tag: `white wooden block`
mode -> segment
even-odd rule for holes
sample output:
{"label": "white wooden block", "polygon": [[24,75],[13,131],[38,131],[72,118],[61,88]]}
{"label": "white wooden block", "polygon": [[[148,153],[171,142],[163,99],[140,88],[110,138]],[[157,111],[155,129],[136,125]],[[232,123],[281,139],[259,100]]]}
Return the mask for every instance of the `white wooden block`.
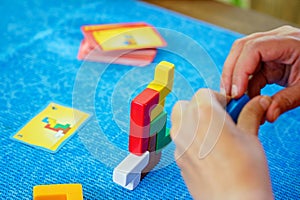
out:
{"label": "white wooden block", "polygon": [[145,153],[140,156],[135,155],[130,153],[114,170],[113,173],[113,181],[118,184],[124,187],[128,186],[127,185],[135,180],[137,176],[141,174],[142,170],[146,167],[149,162],[149,153],[147,150]]}
{"label": "white wooden block", "polygon": [[135,175],[137,176],[129,183],[124,187],[127,189],[132,190],[136,188],[140,182],[141,177],[141,173]]}

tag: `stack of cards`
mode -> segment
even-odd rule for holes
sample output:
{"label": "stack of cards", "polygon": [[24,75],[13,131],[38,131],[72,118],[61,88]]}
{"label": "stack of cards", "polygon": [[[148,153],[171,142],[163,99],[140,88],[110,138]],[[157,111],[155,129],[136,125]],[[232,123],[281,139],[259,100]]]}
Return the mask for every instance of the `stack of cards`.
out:
{"label": "stack of cards", "polygon": [[113,63],[136,66],[144,66],[150,64],[155,57],[157,52],[156,48],[161,47],[166,45],[166,43],[159,33],[155,29],[155,28],[145,23],[142,22],[138,23],[109,24],[103,25],[95,25],[83,26],[81,27],[84,37],[83,41],[81,43],[78,55],[78,59],[100,62]]}

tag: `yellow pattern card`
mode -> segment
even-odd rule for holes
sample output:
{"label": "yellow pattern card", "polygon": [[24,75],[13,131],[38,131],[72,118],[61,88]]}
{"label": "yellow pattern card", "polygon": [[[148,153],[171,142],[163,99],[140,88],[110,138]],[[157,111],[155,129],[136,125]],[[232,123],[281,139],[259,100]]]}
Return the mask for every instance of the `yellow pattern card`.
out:
{"label": "yellow pattern card", "polygon": [[110,30],[106,30],[98,31],[93,32],[93,35],[98,44],[100,44],[103,50],[105,51],[116,50],[133,49],[137,49],[153,47],[162,46],[163,44],[160,37],[158,37],[156,31],[155,33],[151,27],[140,27],[136,28],[126,27],[122,27],[122,28]]}
{"label": "yellow pattern card", "polygon": [[71,108],[67,107],[51,102],[48,106],[37,115],[33,118],[22,128],[15,134],[11,136],[11,138],[20,142],[45,150],[49,151],[53,153],[57,152],[62,146],[78,129],[89,117],[90,115],[84,112]]}
{"label": "yellow pattern card", "polygon": [[153,48],[161,47],[166,45],[166,43],[157,30],[152,26],[145,23],[139,22],[141,23],[129,23],[113,24],[95,25],[83,26],[82,30],[86,38],[93,44],[97,44],[103,51],[126,50]]}

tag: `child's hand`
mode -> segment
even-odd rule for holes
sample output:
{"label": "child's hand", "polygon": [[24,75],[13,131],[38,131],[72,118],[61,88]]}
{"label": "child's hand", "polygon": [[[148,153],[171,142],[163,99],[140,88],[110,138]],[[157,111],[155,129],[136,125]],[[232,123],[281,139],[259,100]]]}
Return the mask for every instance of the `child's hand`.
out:
{"label": "child's hand", "polygon": [[266,111],[271,103],[270,97],[260,96],[256,97],[247,104],[242,111],[239,118],[236,126],[221,104],[226,105],[226,100],[222,96],[206,89],[202,89],[198,91],[190,102],[184,101],[179,102],[174,106],[172,114],[172,122],[171,135],[173,140],[176,145],[175,157],[183,177],[192,196],[196,199],[262,199],[264,200],[273,198],[268,169],[264,151],[257,137],[259,126],[263,118]]}

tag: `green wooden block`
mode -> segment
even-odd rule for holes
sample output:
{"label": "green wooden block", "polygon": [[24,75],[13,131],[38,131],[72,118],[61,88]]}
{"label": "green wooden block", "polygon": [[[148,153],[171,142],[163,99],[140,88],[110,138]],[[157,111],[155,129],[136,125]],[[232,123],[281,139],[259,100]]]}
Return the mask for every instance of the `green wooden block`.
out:
{"label": "green wooden block", "polygon": [[167,146],[172,140],[170,136],[170,130],[168,129],[166,129],[166,123],[163,128],[160,132],[157,133],[156,146],[156,152],[160,152],[163,148]]}
{"label": "green wooden block", "polygon": [[162,111],[161,114],[158,115],[154,120],[150,122],[150,136],[154,135],[155,134],[160,132],[164,127],[166,123],[167,119],[167,113],[164,111]]}

